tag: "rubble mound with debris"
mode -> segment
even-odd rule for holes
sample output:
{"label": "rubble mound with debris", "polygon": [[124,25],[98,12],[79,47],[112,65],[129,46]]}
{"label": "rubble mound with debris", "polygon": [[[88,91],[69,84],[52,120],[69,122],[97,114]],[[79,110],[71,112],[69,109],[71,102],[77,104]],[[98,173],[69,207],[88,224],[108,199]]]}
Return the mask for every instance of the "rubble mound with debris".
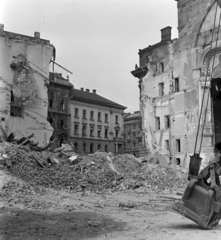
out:
{"label": "rubble mound with debris", "polygon": [[142,188],[149,191],[165,190],[172,191],[186,186],[186,176],[178,167],[168,166],[162,166],[156,163],[144,162],[140,159],[128,154],[121,155],[117,155],[110,153],[99,152],[80,157],[78,156],[71,160],[68,156],[60,152],[54,153],[47,150],[45,151],[31,151],[24,147],[9,143],[0,143],[0,149],[1,157],[0,163],[3,167],[7,167],[12,175],[20,178],[33,186],[40,186],[48,188],[61,189],[66,189],[76,191],[93,191],[116,190],[120,190]]}

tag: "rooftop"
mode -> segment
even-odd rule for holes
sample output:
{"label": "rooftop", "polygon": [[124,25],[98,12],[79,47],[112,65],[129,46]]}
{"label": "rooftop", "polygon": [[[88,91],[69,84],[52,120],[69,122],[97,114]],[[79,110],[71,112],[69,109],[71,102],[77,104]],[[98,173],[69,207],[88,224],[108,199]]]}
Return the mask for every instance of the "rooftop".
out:
{"label": "rooftop", "polygon": [[101,96],[96,93],[96,90],[93,90],[93,92],[90,92],[87,88],[85,92],[83,88],[81,90],[75,89],[72,90],[72,95],[71,100],[73,101],[77,101],[94,104],[102,106],[108,107],[125,110],[127,107],[124,106],[112,101],[105,98]]}
{"label": "rooftop", "polygon": [[137,118],[135,119],[141,118],[140,113],[140,111],[138,111],[134,112],[135,113],[128,115],[130,116],[125,117],[124,121],[125,119],[126,121],[129,120],[133,119]]}
{"label": "rooftop", "polygon": [[74,86],[70,83],[68,78],[66,79],[63,77],[61,73],[54,73],[50,72],[49,75],[49,77],[50,83],[54,83],[53,82],[57,84],[63,85],[71,87],[72,87]]}

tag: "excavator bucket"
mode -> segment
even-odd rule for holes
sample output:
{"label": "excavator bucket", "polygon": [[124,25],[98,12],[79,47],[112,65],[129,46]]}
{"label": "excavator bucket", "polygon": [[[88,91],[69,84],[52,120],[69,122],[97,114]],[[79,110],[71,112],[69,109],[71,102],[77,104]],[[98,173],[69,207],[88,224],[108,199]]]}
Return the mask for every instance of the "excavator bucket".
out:
{"label": "excavator bucket", "polygon": [[189,174],[188,178],[189,180],[193,177],[198,176],[199,171],[201,164],[202,158],[198,155],[200,154],[194,153],[194,155],[190,156],[189,170]]}
{"label": "excavator bucket", "polygon": [[181,201],[176,202],[172,207],[172,210],[193,221],[203,228],[205,229],[209,229],[216,226],[219,222],[221,217],[221,191],[219,178],[221,170],[219,161],[215,163],[212,163],[204,169],[201,172],[197,177],[191,179],[188,184]]}

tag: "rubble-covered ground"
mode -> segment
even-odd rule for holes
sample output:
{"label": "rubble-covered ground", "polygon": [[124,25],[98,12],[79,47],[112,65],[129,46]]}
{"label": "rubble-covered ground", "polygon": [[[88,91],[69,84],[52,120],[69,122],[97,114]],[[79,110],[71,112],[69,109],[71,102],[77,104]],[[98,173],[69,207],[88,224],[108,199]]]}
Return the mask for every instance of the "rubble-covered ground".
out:
{"label": "rubble-covered ground", "polygon": [[54,153],[47,151],[39,152],[29,151],[19,148],[19,146],[3,142],[0,148],[7,157],[0,160],[0,164],[7,167],[7,161],[10,161],[9,171],[14,176],[16,176],[24,180],[32,186],[43,187],[48,187],[56,189],[65,189],[74,191],[99,191],[114,190],[112,191],[120,190],[142,188],[146,191],[174,191],[177,189],[183,188],[186,184],[186,176],[179,167],[171,166],[164,166],[157,164],[146,158],[136,158],[132,155],[127,154],[123,155],[116,155],[109,153],[98,152],[94,154],[90,154],[86,156],[76,158],[72,163],[67,156],[61,153]]}
{"label": "rubble-covered ground", "polygon": [[220,225],[211,231],[203,231],[195,223],[169,211],[169,206],[180,198],[187,183],[187,177],[185,172],[177,166],[162,166],[152,159],[147,158],[136,158],[131,155],[117,155],[99,152],[85,156],[70,158],[67,153],[46,151],[38,152],[32,151],[28,148],[5,142],[0,144],[0,239],[9,240],[53,240],[110,239],[127,240],[162,239],[183,240],[188,237],[195,240],[200,239],[204,240],[209,238],[220,239]]}

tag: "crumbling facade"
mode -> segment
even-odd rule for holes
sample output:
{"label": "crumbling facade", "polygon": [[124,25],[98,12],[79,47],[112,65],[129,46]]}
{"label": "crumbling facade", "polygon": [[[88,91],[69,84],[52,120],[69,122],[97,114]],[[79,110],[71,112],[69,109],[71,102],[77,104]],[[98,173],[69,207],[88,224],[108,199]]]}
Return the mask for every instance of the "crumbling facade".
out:
{"label": "crumbling facade", "polygon": [[[199,138],[203,137],[201,153],[204,154],[210,153],[215,151],[214,145],[221,141],[221,115],[219,111],[220,104],[216,97],[220,86],[219,79],[221,76],[220,55],[221,57],[221,34],[218,29],[220,9],[215,0],[177,0],[178,8],[178,27],[179,35],[178,39],[171,39],[171,28],[167,27],[161,30],[162,36],[161,42],[139,51],[140,65],[131,73],[139,79],[140,97],[140,107],[142,119],[142,128],[145,135],[145,142],[147,147],[152,151],[157,148],[162,150],[165,154],[167,163],[174,162],[185,167],[189,164],[189,156],[193,154],[203,93],[205,88],[205,102],[209,93],[209,98],[208,110],[206,115],[205,126],[203,134],[201,130],[204,119],[205,108],[202,109],[202,118],[200,122]],[[217,10],[217,17],[215,23],[215,34],[212,44],[212,48],[210,51],[210,43],[212,40],[212,31]],[[204,85],[206,74],[207,66],[209,66],[208,76],[206,85]],[[215,56],[214,69],[212,70],[212,63]],[[196,145],[196,152],[199,152],[199,145]],[[218,40],[216,49],[216,39],[219,32]],[[213,70],[213,76],[210,76]],[[211,83],[211,90],[209,87]]]}
{"label": "crumbling facade", "polygon": [[124,152],[123,123],[123,117],[124,111],[126,107],[114,102],[107,99],[97,94],[96,89],[92,92],[88,89],[84,90],[82,87],[81,90],[75,89],[72,90],[71,105],[70,104],[71,112],[71,126],[70,141],[74,144],[77,153],[93,153],[99,150],[103,152],[109,152],[122,154]]}
{"label": "crumbling facade", "polygon": [[40,146],[48,142],[53,132],[53,129],[47,120],[48,108],[48,91],[47,86],[49,82],[48,78],[49,74],[49,66],[50,62],[53,57],[54,46],[49,43],[51,42],[40,38],[40,33],[35,32],[34,37],[32,37],[15,33],[4,31],[4,25],[0,24],[0,86],[1,91],[0,98],[0,123],[2,130],[0,134],[2,136],[4,131],[7,134],[14,133],[17,138],[22,137],[26,137],[34,133],[33,141],[38,142]]}
{"label": "crumbling facade", "polygon": [[63,77],[61,73],[54,73],[50,72],[49,77],[50,83],[48,87],[48,120],[51,124],[54,129],[53,136],[56,139],[54,143],[55,146],[61,146],[62,143],[69,143],[69,139],[71,124],[70,101],[71,96],[71,92],[74,86],[70,83],[68,78],[66,79]]}

